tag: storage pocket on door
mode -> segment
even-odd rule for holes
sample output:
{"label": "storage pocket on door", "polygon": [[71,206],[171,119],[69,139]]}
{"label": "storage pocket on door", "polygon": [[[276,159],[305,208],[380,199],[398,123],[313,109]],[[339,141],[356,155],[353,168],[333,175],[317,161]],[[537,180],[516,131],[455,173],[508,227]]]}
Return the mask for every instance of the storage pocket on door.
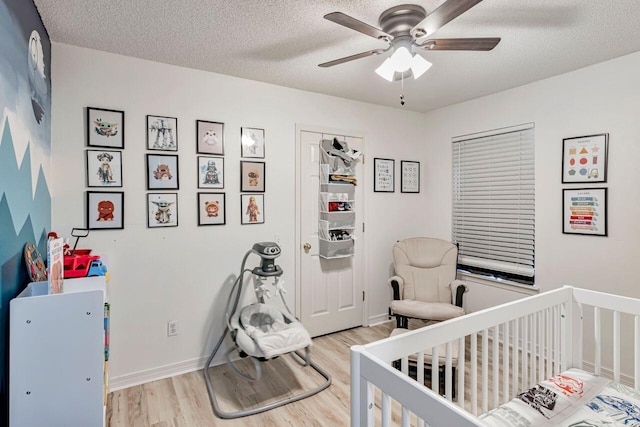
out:
{"label": "storage pocket on door", "polygon": [[352,239],[341,241],[328,241],[323,239],[319,239],[319,255],[324,258],[334,258],[347,257],[353,255],[354,243]]}
{"label": "storage pocket on door", "polygon": [[351,212],[348,211],[344,212],[319,212],[320,217],[319,219],[323,221],[327,221],[329,230],[330,229],[353,228],[355,224],[355,212],[351,211]]}

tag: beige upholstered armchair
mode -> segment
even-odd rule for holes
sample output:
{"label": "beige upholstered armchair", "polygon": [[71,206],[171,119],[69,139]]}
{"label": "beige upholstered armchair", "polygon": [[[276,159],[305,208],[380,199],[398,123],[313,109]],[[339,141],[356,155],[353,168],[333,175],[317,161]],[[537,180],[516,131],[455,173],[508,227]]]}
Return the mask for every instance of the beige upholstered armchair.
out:
{"label": "beige upholstered armchair", "polygon": [[457,246],[447,241],[434,238],[416,237],[397,242],[393,249],[394,266],[396,275],[388,279],[393,291],[393,300],[390,307],[392,314],[396,316],[397,328],[407,328],[408,318],[443,321],[463,315],[462,301],[463,295],[467,290],[465,283],[456,279],[457,259]]}

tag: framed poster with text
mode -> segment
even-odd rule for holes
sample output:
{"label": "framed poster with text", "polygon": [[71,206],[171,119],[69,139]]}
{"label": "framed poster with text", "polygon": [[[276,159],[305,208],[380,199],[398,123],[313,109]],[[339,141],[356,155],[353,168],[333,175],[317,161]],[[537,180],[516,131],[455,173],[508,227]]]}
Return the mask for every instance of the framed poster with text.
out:
{"label": "framed poster with text", "polygon": [[415,161],[401,161],[401,193],[420,193],[420,163]]}
{"label": "framed poster with text", "polygon": [[603,236],[607,236],[607,188],[583,188],[579,189],[563,189],[563,234],[573,234]]}
{"label": "framed poster with text", "polygon": [[394,192],[395,165],[395,161],[391,159],[374,158],[374,192]]}

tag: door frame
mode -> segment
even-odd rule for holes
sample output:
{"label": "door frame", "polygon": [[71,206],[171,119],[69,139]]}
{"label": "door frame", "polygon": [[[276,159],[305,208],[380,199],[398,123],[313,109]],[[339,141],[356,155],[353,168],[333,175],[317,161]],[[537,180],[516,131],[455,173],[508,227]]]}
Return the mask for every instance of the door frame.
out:
{"label": "door frame", "polygon": [[[302,280],[301,255],[302,246],[301,231],[301,223],[303,216],[301,210],[301,206],[302,190],[300,185],[301,179],[301,157],[302,153],[300,133],[303,131],[325,134],[330,134],[350,137],[361,138],[363,142],[363,169],[366,165],[366,155],[367,141],[366,132],[332,128],[327,126],[303,124],[296,123],[295,130],[295,139],[296,143],[295,154],[296,163],[295,172],[295,204],[296,208],[295,217],[295,276],[296,280],[295,287],[295,313],[299,318],[301,315],[301,284]],[[366,239],[366,227],[364,232],[361,233],[361,237],[359,237],[360,247],[362,251],[362,277],[363,291],[369,295],[368,262]],[[363,170],[362,177],[362,182],[358,184],[363,186],[362,196],[363,201],[358,203],[358,210],[362,205],[363,224],[367,222],[366,183],[367,171]],[[369,298],[365,298],[363,302],[362,323],[363,327],[369,326]]]}

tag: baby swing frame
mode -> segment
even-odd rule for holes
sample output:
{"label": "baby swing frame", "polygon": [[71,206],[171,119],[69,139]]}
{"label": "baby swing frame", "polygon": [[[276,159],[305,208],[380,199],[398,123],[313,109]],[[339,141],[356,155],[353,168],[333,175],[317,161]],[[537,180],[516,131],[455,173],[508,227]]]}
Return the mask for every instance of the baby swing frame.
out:
{"label": "baby swing frame", "polygon": [[[253,248],[246,253],[242,261],[240,274],[234,283],[227,302],[226,319],[225,329],[208,359],[203,372],[214,414],[219,418],[228,419],[238,418],[258,414],[291,403],[301,400],[316,394],[325,389],[331,384],[331,375],[311,360],[310,351],[310,346],[305,347],[305,355],[298,350],[290,352],[292,359],[299,365],[303,367],[311,367],[326,380],[316,388],[258,407],[231,412],[225,412],[221,410],[216,397],[212,379],[209,372],[212,362],[228,333],[235,343],[225,353],[226,363],[234,374],[248,381],[258,381],[261,376],[261,368],[260,363],[271,360],[248,354],[238,345],[237,337],[238,329],[231,321],[238,310],[238,305],[242,293],[244,273],[249,272],[261,278],[270,277],[279,277],[284,272],[272,261],[280,255],[280,249],[274,242],[255,243]],[[231,358],[231,354],[237,350],[241,357],[250,357],[254,367],[255,373],[254,377],[243,373],[237,368]],[[258,255],[261,259],[261,265],[251,270],[245,268],[247,259],[252,253]],[[286,310],[285,317],[295,319],[288,307],[281,292],[280,297]],[[264,293],[254,289],[259,303],[264,303]]]}

